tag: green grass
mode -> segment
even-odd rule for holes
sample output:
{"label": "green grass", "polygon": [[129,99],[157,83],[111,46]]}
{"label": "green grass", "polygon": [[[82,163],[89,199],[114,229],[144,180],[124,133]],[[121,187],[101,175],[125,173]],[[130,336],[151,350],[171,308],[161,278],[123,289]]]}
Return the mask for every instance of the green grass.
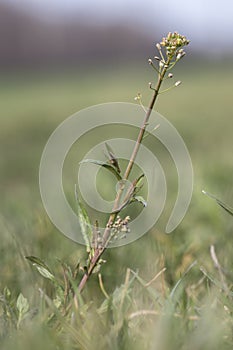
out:
{"label": "green grass", "polygon": [[[41,154],[48,137],[58,124],[76,111],[94,104],[112,101],[134,102],[133,97],[141,90],[145,103],[150,99],[146,83],[152,80],[150,68],[142,62],[140,66],[117,67],[115,72],[110,69],[66,71],[52,74],[27,73],[3,77],[1,83],[0,176],[1,206],[0,227],[0,349],[7,349],[94,349],[97,345],[101,349],[232,349],[233,341],[232,331],[233,327],[232,308],[233,253],[232,242],[233,221],[231,217],[213,201],[201,193],[202,188],[214,194],[232,207],[233,200],[232,183],[232,100],[231,96],[233,73],[228,63],[194,63],[190,66],[181,65],[174,75],[184,84],[159,98],[157,110],[172,122],[183,137],[190,151],[194,169],[194,193],[188,213],[179,227],[170,235],[166,235],[163,231],[173,201],[174,193],[168,193],[168,203],[164,213],[156,226],[139,240],[130,245],[107,251],[104,258],[108,261],[101,269],[104,286],[110,298],[105,297],[100,288],[97,275],[93,275],[84,292],[77,311],[74,305],[64,317],[61,309],[55,309],[52,301],[57,293],[52,282],[41,277],[23,256],[33,255],[42,258],[55,274],[58,280],[62,282],[62,270],[60,260],[72,266],[85,258],[85,248],[70,241],[55,229],[48,219],[42,206],[38,185],[38,171]],[[17,328],[19,311],[15,302],[21,292],[29,303],[29,310]],[[223,276],[215,267],[210,252],[210,245],[214,245],[219,262],[223,269]],[[76,180],[71,176],[75,153],[67,163],[67,179]],[[146,285],[163,267],[167,268],[153,283]],[[169,172],[170,161],[165,159],[164,165]],[[171,172],[171,184],[176,174],[174,168]],[[3,290],[6,286],[12,291],[10,296]],[[162,162],[164,153],[158,148]],[[73,182],[67,188],[72,190]],[[196,261],[195,265],[188,269]]]}

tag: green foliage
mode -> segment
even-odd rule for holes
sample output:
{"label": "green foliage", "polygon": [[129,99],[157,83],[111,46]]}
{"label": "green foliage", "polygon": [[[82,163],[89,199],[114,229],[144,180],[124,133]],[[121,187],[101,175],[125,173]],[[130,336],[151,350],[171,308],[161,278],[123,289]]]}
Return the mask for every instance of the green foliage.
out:
{"label": "green foliage", "polygon": [[[221,288],[215,282],[216,276],[208,277],[203,271],[202,267],[193,262],[177,281],[174,286],[169,286],[166,282],[166,270],[162,269],[148,282],[137,273],[127,268],[124,280],[109,296],[105,291],[103,300],[84,301],[78,293],[74,294],[75,298],[70,298],[70,302],[65,309],[63,303],[58,304],[56,292],[53,299],[40,288],[40,305],[36,312],[30,314],[28,301],[21,293],[16,300],[11,299],[11,309],[17,319],[13,338],[17,343],[17,349],[22,349],[34,340],[41,347],[46,339],[46,346],[53,343],[57,349],[94,349],[97,343],[99,349],[151,349],[204,349],[230,349],[232,345],[232,294]],[[5,349],[10,349],[13,340],[4,336],[2,340]],[[0,321],[6,323],[11,314],[6,313],[1,315]],[[16,329],[20,327],[22,333],[27,335],[25,339]],[[231,282],[226,278],[226,282],[230,288]],[[42,332],[43,338],[37,337]],[[9,298],[10,292],[5,291]],[[27,318],[28,322],[21,322]],[[31,334],[26,343],[26,338]]]}
{"label": "green foliage", "polygon": [[91,248],[93,237],[92,229],[90,220],[87,212],[84,206],[78,198],[78,194],[76,188],[75,189],[77,205],[77,211],[79,222],[81,228],[81,232],[85,243],[87,252],[89,253],[91,252]]}
{"label": "green foliage", "polygon": [[18,297],[16,302],[16,306],[18,311],[18,318],[17,327],[19,327],[21,322],[27,314],[27,313],[29,309],[29,304],[27,299],[20,293]]}
{"label": "green foliage", "polygon": [[122,178],[117,169],[112,165],[108,163],[98,160],[89,159],[85,159],[81,161],[80,164],[87,163],[91,163],[105,168],[114,174],[118,180],[121,180]]}
{"label": "green foliage", "polygon": [[38,271],[42,276],[54,282],[55,281],[55,277],[54,276],[51,272],[47,265],[40,259],[36,257],[32,256],[27,256],[26,259],[30,261],[32,264]]}

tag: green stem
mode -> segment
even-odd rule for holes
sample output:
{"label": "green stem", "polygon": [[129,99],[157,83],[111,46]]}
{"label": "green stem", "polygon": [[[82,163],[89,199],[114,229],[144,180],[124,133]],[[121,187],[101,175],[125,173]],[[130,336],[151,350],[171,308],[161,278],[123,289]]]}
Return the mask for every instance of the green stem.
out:
{"label": "green stem", "polygon": [[[123,191],[125,186],[123,181],[122,185],[119,189],[115,199],[113,209],[114,213],[111,213],[103,235],[103,240],[102,247],[96,249],[90,263],[87,273],[83,277],[78,287],[79,292],[81,292],[85,286],[87,281],[91,275],[94,269],[100,258],[106,249],[111,238],[111,225],[115,220],[120,211],[116,211],[117,208],[119,208],[119,202]],[[130,159],[124,174],[123,179],[124,180],[128,179],[132,169],[141,144],[152,112],[157,98],[159,93],[160,88],[165,76],[168,66],[169,68],[170,60],[168,59],[164,66],[162,72],[158,76],[157,83],[150,103],[148,109],[146,113],[141,127]]]}

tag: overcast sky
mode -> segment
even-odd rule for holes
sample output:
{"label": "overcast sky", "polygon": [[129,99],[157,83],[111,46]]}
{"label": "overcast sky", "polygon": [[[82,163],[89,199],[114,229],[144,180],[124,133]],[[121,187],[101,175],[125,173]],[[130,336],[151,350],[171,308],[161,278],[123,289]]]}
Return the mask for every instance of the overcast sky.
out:
{"label": "overcast sky", "polygon": [[233,1],[229,0],[223,0],[219,1],[213,0],[197,0],[193,1],[183,0],[145,0],[141,1],[131,0],[119,0],[115,1],[107,0],[0,0],[0,2],[5,2],[14,4],[29,9],[33,8],[44,17],[49,18],[56,15],[64,16],[65,14],[69,15],[81,14],[82,18],[86,18],[87,24],[99,22],[104,22],[127,21],[130,25],[136,23],[142,24],[145,31],[161,28],[161,36],[167,32],[176,30],[190,38],[194,46],[207,45],[215,51],[220,50],[223,44],[227,44],[229,50],[233,51]]}

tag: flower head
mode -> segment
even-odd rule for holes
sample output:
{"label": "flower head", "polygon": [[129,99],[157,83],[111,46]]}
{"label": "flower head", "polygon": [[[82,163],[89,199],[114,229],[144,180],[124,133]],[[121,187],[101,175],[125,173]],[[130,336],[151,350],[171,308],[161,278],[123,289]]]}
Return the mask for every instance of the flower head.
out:
{"label": "flower head", "polygon": [[166,49],[166,54],[168,58],[173,59],[175,56],[177,59],[178,60],[185,55],[185,53],[183,49],[184,46],[188,45],[190,41],[184,36],[176,32],[173,33],[169,32],[167,36],[163,38],[161,42],[160,41],[160,46]]}

